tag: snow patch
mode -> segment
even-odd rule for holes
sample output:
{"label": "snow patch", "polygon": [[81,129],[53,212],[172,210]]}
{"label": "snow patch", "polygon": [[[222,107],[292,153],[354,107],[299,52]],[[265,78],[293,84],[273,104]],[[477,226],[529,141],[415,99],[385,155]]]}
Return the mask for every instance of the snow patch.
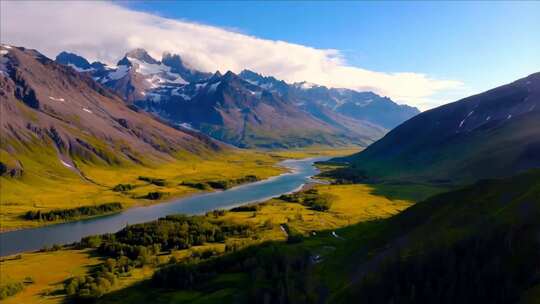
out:
{"label": "snow patch", "polygon": [[217,88],[221,82],[222,81],[218,81],[218,82],[211,84],[208,90],[209,92],[213,92],[216,91]]}
{"label": "snow patch", "polygon": [[489,121],[491,118],[491,116],[488,116],[486,119],[486,121]]}
{"label": "snow patch", "polygon": [[511,119],[512,117],[512,115],[510,113],[507,117],[507,119]]}
{"label": "snow patch", "polygon": [[310,89],[316,86],[316,84],[307,82],[301,82],[299,86],[300,88],[305,90]]}
{"label": "snow patch", "polygon": [[4,45],[6,44],[2,45],[2,47],[8,49],[12,49],[12,47],[8,45]]}
{"label": "snow patch", "polygon": [[463,125],[466,119],[463,119],[460,123],[458,128],[461,128]]}
{"label": "snow patch", "polygon": [[178,125],[186,129],[194,131],[198,131],[197,129],[193,128],[191,124],[189,123],[181,123]]}
{"label": "snow patch", "polygon": [[89,113],[92,114],[94,113],[90,110],[84,107],[82,108],[83,110],[84,111]]}
{"label": "snow patch", "polygon": [[117,80],[123,78],[128,73],[129,69],[129,67],[122,65],[120,66],[118,66],[116,70],[108,74],[102,81],[102,82],[106,82],[112,80]]}
{"label": "snow patch", "polygon": [[60,160],[62,164],[66,167],[71,168],[73,168],[73,166],[67,163],[62,160]]}
{"label": "snow patch", "polygon": [[89,72],[95,70],[92,68],[85,69],[75,66],[77,65],[71,64],[73,63],[68,63],[68,66],[72,68],[78,72]]}
{"label": "snow patch", "polygon": [[[185,84],[189,83],[179,75],[171,72],[171,68],[163,64],[164,63],[155,64],[144,62],[132,57],[127,57],[129,61],[133,63],[135,67],[136,72],[146,76],[153,75],[153,80],[157,78],[159,83],[167,83]],[[162,77],[158,76],[160,73]]]}
{"label": "snow patch", "polygon": [[249,93],[254,96],[258,98],[260,98],[262,94],[262,92],[260,91],[253,91],[249,90]]}
{"label": "snow patch", "polygon": [[171,95],[175,96],[179,96],[181,97],[185,100],[191,100],[192,98],[192,97],[180,91],[181,88],[178,88],[171,91]]}
{"label": "snow patch", "polygon": [[259,86],[259,82],[257,81],[250,80],[248,79],[244,79],[245,81],[249,83],[254,85]]}
{"label": "snow patch", "polygon": [[0,50],[0,55],[4,55],[8,54],[8,51],[6,50]]}
{"label": "snow patch", "polygon": [[64,98],[57,98],[50,96],[49,95],[49,99],[53,100],[54,101],[64,102],[65,101]]}
{"label": "snow patch", "polygon": [[150,97],[148,98],[153,102],[157,102],[158,104],[161,100],[161,95],[154,93],[149,93],[146,95]]}
{"label": "snow patch", "polygon": [[129,61],[135,64],[136,65],[135,70],[137,72],[144,75],[149,75],[156,74],[162,72],[169,72],[171,68],[162,64],[154,64],[141,61],[135,58],[129,57],[127,57]]}
{"label": "snow patch", "polygon": [[273,88],[273,84],[271,83],[264,83],[266,84],[261,84],[260,87],[264,89],[269,90]]}

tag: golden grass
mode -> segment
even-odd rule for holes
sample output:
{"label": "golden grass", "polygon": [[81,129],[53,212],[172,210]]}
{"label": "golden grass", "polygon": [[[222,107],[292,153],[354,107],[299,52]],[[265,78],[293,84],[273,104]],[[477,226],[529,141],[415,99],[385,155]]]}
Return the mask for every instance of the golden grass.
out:
{"label": "golden grass", "polygon": [[346,156],[354,154],[360,152],[363,148],[356,146],[338,147],[316,146],[309,147],[301,148],[297,149],[277,150],[268,151],[269,154],[286,159],[291,158],[298,159],[312,157],[335,157]]}
{"label": "golden grass", "polygon": [[359,222],[389,217],[400,212],[412,205],[413,201],[401,200],[393,200],[373,194],[374,190],[371,186],[362,184],[353,185],[316,185],[315,188],[322,194],[332,194],[334,198],[330,210],[323,212],[315,211],[297,203],[289,203],[275,198],[262,204],[260,210],[252,212],[227,212],[222,219],[243,223],[251,223],[262,227],[269,219],[275,227],[270,230],[265,230],[259,237],[259,241],[270,240],[280,240],[285,239],[286,235],[279,226],[283,224],[287,224],[299,231],[306,234],[312,231],[325,230],[339,228]]}
{"label": "golden grass", "polygon": [[27,277],[31,277],[35,283],[26,285],[23,291],[2,301],[3,304],[38,303],[61,303],[65,298],[61,295],[54,295],[54,292],[63,289],[63,281],[71,277],[85,274],[91,266],[101,263],[100,259],[95,257],[91,257],[87,250],[58,250],[60,251],[37,253],[25,253],[21,255],[21,259],[5,260],[0,263],[0,284],[12,281],[22,281]]}
{"label": "golden grass", "polygon": [[[261,204],[261,208],[255,212],[227,212],[218,219],[242,223],[250,223],[263,228],[269,219],[274,227],[270,229],[264,229],[254,238],[248,238],[228,239],[226,243],[237,242],[247,245],[270,240],[285,240],[287,236],[279,226],[286,223],[291,227],[303,233],[307,234],[313,231],[335,229],[358,222],[388,217],[401,211],[410,206],[413,202],[404,200],[393,200],[374,194],[374,189],[367,185],[358,184],[354,185],[319,185],[313,186],[322,194],[333,194],[332,207],[326,212],[313,211],[298,203],[291,203],[276,199],[272,199]],[[96,258],[91,258],[88,251],[68,250],[62,250],[53,252],[23,254],[22,259],[5,261],[0,264],[2,282],[9,280],[20,281],[29,275],[37,282],[27,287],[24,291],[8,299],[4,303],[58,303],[63,299],[63,295],[55,296],[43,296],[46,290],[52,291],[62,288],[62,282],[70,277],[83,274],[88,270],[88,266],[95,265],[101,261]],[[152,267],[147,266],[132,271],[130,276],[120,278],[118,283],[113,290],[121,289],[150,278],[156,269]],[[224,252],[226,244],[206,244],[188,249],[175,251],[171,253],[179,260],[189,257],[193,252],[208,249]],[[159,256],[159,263],[167,263],[171,255]]]}
{"label": "golden grass", "polygon": [[[58,159],[56,152],[51,149],[43,149],[39,151],[40,158],[35,158],[36,153],[18,155],[18,159],[24,164],[25,172],[22,178],[12,178],[0,177],[0,231],[4,231],[52,224],[53,222],[30,221],[22,219],[21,215],[30,210],[48,211],[54,209],[65,209],[111,202],[121,202],[125,208],[143,204],[152,204],[198,192],[199,190],[189,187],[179,185],[182,181],[201,182],[212,180],[234,179],[250,175],[255,175],[262,179],[282,173],[285,169],[275,166],[280,160],[292,158],[298,159],[312,157],[349,155],[359,151],[360,147],[343,147],[339,148],[323,147],[310,147],[301,149],[272,151],[240,150],[231,150],[225,153],[198,156],[188,155],[179,155],[179,160],[153,166],[107,166],[91,165],[78,161],[77,165],[89,181],[84,179],[75,172],[62,165]],[[165,179],[168,185],[161,187],[138,180],[139,175]],[[111,188],[120,183],[134,184],[136,188],[126,193],[113,192]],[[146,193],[157,191],[168,193],[163,199],[155,201],[141,199]],[[8,161],[8,156],[1,154],[3,161]]]}
{"label": "golden grass", "polygon": [[[204,181],[222,179],[234,179],[254,174],[260,178],[267,178],[281,173],[285,170],[276,166],[279,158],[260,152],[239,150],[225,154],[216,155],[211,158],[193,157],[151,167],[138,166],[120,167],[89,166],[81,163],[79,166],[84,175],[96,183],[84,180],[76,173],[67,169],[60,164],[57,158],[49,158],[56,163],[44,164],[34,159],[23,159],[23,163],[31,165],[40,170],[29,170],[19,179],[0,177],[0,227],[1,231],[51,224],[51,222],[28,221],[21,218],[21,215],[30,210],[40,210],[45,211],[53,209],[75,208],[80,206],[100,204],[110,202],[120,202],[126,207],[142,204],[148,204],[160,202],[140,199],[149,192],[158,191],[169,193],[164,200],[186,195],[200,191],[194,188],[178,185],[183,181]],[[165,179],[167,183],[163,188],[138,180],[139,175]],[[138,186],[133,190],[126,193],[113,192],[111,188],[120,183],[129,183]]]}

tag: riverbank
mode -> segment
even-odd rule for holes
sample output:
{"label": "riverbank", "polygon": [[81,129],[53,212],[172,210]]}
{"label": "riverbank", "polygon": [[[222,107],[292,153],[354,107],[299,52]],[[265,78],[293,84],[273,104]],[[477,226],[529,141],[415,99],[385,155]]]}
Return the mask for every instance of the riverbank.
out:
{"label": "riverbank", "polygon": [[[0,199],[0,233],[67,222],[63,220],[43,221],[30,221],[22,218],[27,211],[46,212],[53,210],[76,208],[83,206],[93,206],[105,203],[118,202],[122,204],[124,211],[134,207],[147,206],[164,203],[208,191],[192,187],[185,184],[203,184],[214,181],[239,180],[251,174],[261,180],[284,173],[286,169],[275,165],[285,159],[298,159],[319,156],[337,156],[350,154],[360,149],[353,147],[334,148],[322,147],[312,147],[303,149],[275,151],[237,150],[233,153],[206,158],[187,158],[183,161],[177,161],[150,168],[138,166],[125,168],[111,167],[96,167],[81,165],[80,169],[93,184],[76,176],[49,177],[25,176],[19,180],[0,177],[2,192]],[[149,177],[164,182],[159,185],[139,179],[143,177]],[[131,185],[128,191],[114,191],[118,185]],[[150,195],[154,195],[153,199],[144,199]],[[92,218],[89,216],[78,219]]]}
{"label": "riverbank", "polygon": [[[21,217],[28,211],[36,211],[46,212],[51,210],[75,208],[82,206],[90,206],[113,202],[120,202],[125,210],[137,206],[147,206],[180,197],[184,197],[201,191],[191,187],[178,185],[185,181],[198,182],[212,180],[227,180],[241,178],[251,174],[263,179],[283,173],[283,169],[275,166],[281,159],[256,151],[245,151],[240,150],[224,155],[214,156],[210,159],[200,158],[187,158],[182,161],[176,161],[154,167],[135,166],[131,167],[97,167],[81,165],[80,169],[94,184],[75,176],[68,175],[54,178],[43,178],[35,176],[24,176],[20,179],[1,178],[2,190],[0,205],[0,232],[37,227],[55,224],[62,221],[28,221]],[[164,184],[158,185],[139,179],[145,176],[163,180]],[[148,194],[154,192],[167,193],[163,197],[153,200],[144,199]],[[125,191],[115,191],[114,187],[120,184],[127,184],[132,185],[132,189]]]}

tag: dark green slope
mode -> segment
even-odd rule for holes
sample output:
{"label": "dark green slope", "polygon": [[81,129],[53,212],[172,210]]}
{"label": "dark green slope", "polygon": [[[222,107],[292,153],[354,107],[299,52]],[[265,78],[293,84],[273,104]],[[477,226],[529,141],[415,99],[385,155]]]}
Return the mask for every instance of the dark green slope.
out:
{"label": "dark green slope", "polygon": [[374,180],[408,180],[462,182],[469,182],[484,178],[509,176],[527,169],[540,167],[540,73],[536,73],[507,85],[422,113],[404,123],[390,132],[386,136],[363,151],[347,159],[358,176],[367,177]]}
{"label": "dark green slope", "polygon": [[[355,234],[358,230],[350,228],[347,245],[342,245],[348,252],[340,261],[343,268],[350,269],[341,275],[343,289],[336,288],[332,302],[352,303],[360,300],[364,303],[513,303],[519,301],[528,290],[540,284],[540,170],[535,170],[515,177],[499,180],[484,180],[462,189],[438,195],[416,205],[386,222],[380,223],[378,232],[369,242]],[[363,247],[371,243],[371,251]],[[386,244],[379,247],[373,244]]]}

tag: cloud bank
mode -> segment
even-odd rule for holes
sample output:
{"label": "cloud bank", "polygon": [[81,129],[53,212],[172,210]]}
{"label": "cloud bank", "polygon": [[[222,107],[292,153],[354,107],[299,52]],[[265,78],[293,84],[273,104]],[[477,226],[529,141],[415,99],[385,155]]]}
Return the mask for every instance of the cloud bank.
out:
{"label": "cloud bank", "polygon": [[266,40],[221,28],[165,18],[147,13],[138,12],[107,2],[90,1],[78,2],[47,2],[43,1],[29,2],[1,1],[0,6],[0,38],[3,43],[34,48],[53,58],[60,52],[65,50],[79,54],[91,61],[98,60],[112,65],[127,51],[139,47],[146,49],[151,55],[159,59],[163,52],[179,53],[189,65],[202,71],[229,70],[238,72],[244,69],[250,69],[266,75],[271,75],[289,82],[306,81],[332,87],[340,87],[361,90],[371,90],[400,102],[419,107],[424,110],[449,101],[433,99],[439,94],[462,88],[463,83],[453,80],[434,79],[422,73],[406,72],[388,73],[373,71],[348,65],[340,51],[331,49],[318,49],[307,46],[281,41]]}

